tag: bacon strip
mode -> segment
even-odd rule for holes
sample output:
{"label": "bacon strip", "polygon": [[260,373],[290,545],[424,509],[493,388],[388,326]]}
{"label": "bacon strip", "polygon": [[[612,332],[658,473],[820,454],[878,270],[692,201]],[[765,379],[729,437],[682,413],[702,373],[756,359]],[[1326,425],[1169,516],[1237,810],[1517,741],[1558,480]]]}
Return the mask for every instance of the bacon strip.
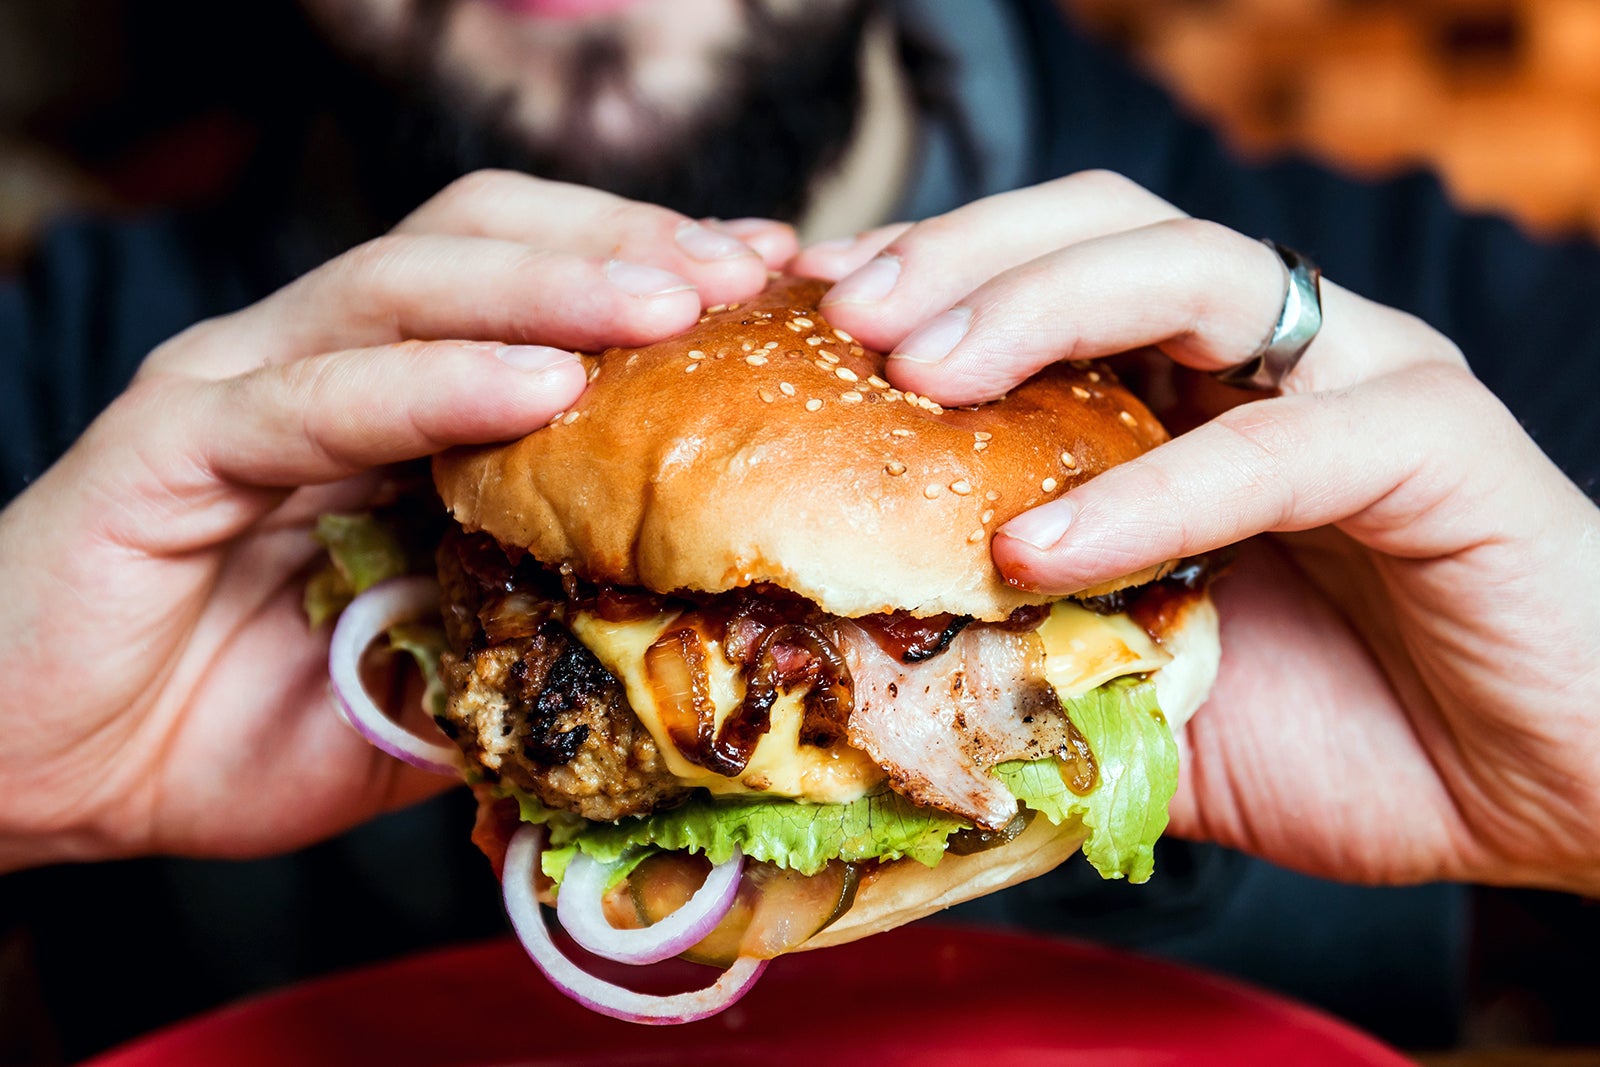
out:
{"label": "bacon strip", "polygon": [[883,767],[897,791],[918,803],[948,811],[989,830],[1004,827],[1017,812],[1016,799],[987,772],[995,765],[1010,759],[1043,757],[1066,745],[1071,727],[1043,673],[1043,648],[1036,634],[989,625],[973,625],[955,638],[944,652],[919,664],[900,664],[863,629],[847,619],[838,621],[838,642],[854,683],[854,708],[848,724],[849,741]]}

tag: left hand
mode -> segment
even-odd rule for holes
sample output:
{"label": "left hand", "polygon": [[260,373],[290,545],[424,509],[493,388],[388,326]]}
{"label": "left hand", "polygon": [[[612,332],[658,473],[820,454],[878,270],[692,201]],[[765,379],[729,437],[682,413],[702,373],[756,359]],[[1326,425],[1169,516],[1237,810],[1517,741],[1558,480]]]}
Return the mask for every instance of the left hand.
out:
{"label": "left hand", "polygon": [[[1600,892],[1600,670],[1593,655],[1600,628],[1600,513],[1551,463],[1469,370],[1456,346],[1420,321],[1323,281],[1324,328],[1276,397],[1250,402],[1200,375],[1198,401],[1208,422],[1012,521],[994,538],[994,560],[1010,581],[1057,594],[1264,533],[1214,591],[1223,617],[1223,667],[1212,698],[1187,729],[1191,756],[1172,809],[1175,832],[1215,840],[1313,874],[1372,883],[1447,878]],[[887,352],[893,383],[951,406],[992,399],[1049,362],[1155,347],[1180,366],[1206,372],[1247,361],[1271,330],[1283,303],[1285,267],[1267,245],[1183,213],[1115,174],[1087,173],[978,202],[913,227],[893,227],[802,253],[793,270],[842,280],[823,303],[831,322]]]}

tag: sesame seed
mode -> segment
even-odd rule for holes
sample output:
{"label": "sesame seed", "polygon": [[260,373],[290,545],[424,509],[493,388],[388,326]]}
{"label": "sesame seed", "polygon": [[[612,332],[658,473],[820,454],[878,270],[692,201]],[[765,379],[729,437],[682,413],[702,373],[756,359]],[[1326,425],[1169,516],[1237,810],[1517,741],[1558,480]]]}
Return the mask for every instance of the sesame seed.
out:
{"label": "sesame seed", "polygon": [[902,428],[897,428],[891,431],[892,435],[898,437],[910,437],[915,435],[913,430]]}
{"label": "sesame seed", "polygon": [[867,382],[874,388],[882,390],[889,388],[889,383],[875,374],[868,377]]}
{"label": "sesame seed", "polygon": [[988,442],[980,440],[976,440],[973,444],[973,450],[976,452],[980,452],[984,450],[988,447]]}
{"label": "sesame seed", "polygon": [[823,405],[823,400],[814,397],[806,402],[805,407],[807,411],[814,412],[821,409]]}
{"label": "sesame seed", "polygon": [[554,426],[560,423],[566,413],[565,411],[559,411],[552,417],[547,425]]}
{"label": "sesame seed", "polygon": [[821,357],[830,364],[838,364],[841,358],[836,354],[829,350],[822,350],[820,353]]}
{"label": "sesame seed", "polygon": [[792,384],[786,381],[779,382],[779,388],[783,395],[793,397],[796,393],[796,389]]}
{"label": "sesame seed", "polygon": [[993,433],[982,431],[976,431],[973,436],[980,441],[990,441],[993,437]]}
{"label": "sesame seed", "polygon": [[741,345],[741,351],[748,352],[752,351],[753,347],[753,343],[749,341],[744,341]]}
{"label": "sesame seed", "polygon": [[921,397],[918,402],[918,406],[932,413],[942,413],[944,409],[941,405],[925,397]]}
{"label": "sesame seed", "polygon": [[993,490],[985,491],[984,498],[985,500],[992,503],[998,500],[1001,494],[997,491]]}
{"label": "sesame seed", "polygon": [[1042,491],[1047,493],[1052,492],[1057,488],[1059,483],[1054,477],[1047,477],[1042,481],[1041,486]]}
{"label": "sesame seed", "polygon": [[706,313],[709,314],[719,313],[724,311],[729,310],[729,306],[725,304],[718,304],[706,308]]}
{"label": "sesame seed", "polygon": [[737,309],[742,305],[739,303],[732,303],[727,305],[727,310],[732,311]]}
{"label": "sesame seed", "polygon": [[942,487],[936,483],[931,483],[926,485],[923,491],[925,497],[930,500],[938,497],[942,491]]}
{"label": "sesame seed", "polygon": [[1090,382],[1099,382],[1102,376],[1098,371],[1094,371],[1090,370],[1086,376]]}
{"label": "sesame seed", "polygon": [[918,395],[910,391],[905,391],[902,395],[905,401],[910,404],[916,405],[920,399]]}
{"label": "sesame seed", "polygon": [[576,410],[567,413],[562,421],[564,425],[570,425],[576,422],[581,416],[582,412]]}
{"label": "sesame seed", "polygon": [[687,353],[688,357],[693,360],[700,360],[705,358],[705,354],[703,350],[693,349]]}
{"label": "sesame seed", "polygon": [[985,525],[992,521],[995,513],[994,513],[993,509],[987,509],[980,515],[980,522]]}
{"label": "sesame seed", "polygon": [[1069,468],[1075,468],[1077,465],[1075,458],[1071,452],[1067,451],[1063,451],[1060,457],[1062,464]]}
{"label": "sesame seed", "polygon": [[850,347],[851,354],[860,356],[864,354],[865,350],[860,344],[856,344],[852,343]]}
{"label": "sesame seed", "polygon": [[1130,426],[1135,426],[1137,422],[1136,418],[1129,412],[1125,410],[1119,412],[1119,418],[1125,423]]}
{"label": "sesame seed", "polygon": [[904,394],[897,389],[889,389],[885,395],[888,400],[893,401],[901,400],[903,398]]}
{"label": "sesame seed", "polygon": [[814,347],[824,343],[824,339],[818,336],[812,336],[805,339],[807,344]]}
{"label": "sesame seed", "polygon": [[970,482],[963,480],[956,480],[949,484],[950,490],[957,495],[962,496],[970,495],[972,488]]}
{"label": "sesame seed", "polygon": [[805,317],[798,317],[792,320],[794,324],[804,328],[810,328],[815,325],[812,319]]}
{"label": "sesame seed", "polygon": [[1075,396],[1081,400],[1089,399],[1091,395],[1089,391],[1081,386],[1074,385],[1071,390]]}
{"label": "sesame seed", "polygon": [[813,364],[821,370],[825,372],[832,373],[833,366],[826,361],[821,359],[813,360]]}
{"label": "sesame seed", "polygon": [[591,383],[596,380],[600,372],[601,368],[598,363],[588,370],[587,381]]}
{"label": "sesame seed", "polygon": [[835,375],[842,380],[853,383],[859,381],[858,375],[847,367],[839,366],[834,369]]}
{"label": "sesame seed", "polygon": [[907,469],[906,464],[897,460],[892,460],[885,465],[885,469],[886,473],[892,476],[899,476],[905,473]]}
{"label": "sesame seed", "polygon": [[766,356],[757,353],[746,356],[746,362],[751,365],[760,366],[767,364],[768,360]]}
{"label": "sesame seed", "polygon": [[860,403],[864,398],[862,393],[852,390],[840,394],[841,401],[848,403]]}
{"label": "sesame seed", "polygon": [[984,539],[984,531],[980,528],[974,530],[969,534],[967,539],[968,543],[978,543]]}
{"label": "sesame seed", "polygon": [[853,342],[854,338],[848,333],[838,328],[834,328],[833,333],[838,340],[844,343],[849,344]]}
{"label": "sesame seed", "polygon": [[787,328],[794,332],[798,333],[802,332],[803,327],[792,321],[785,324]]}
{"label": "sesame seed", "polygon": [[777,340],[764,343],[763,348],[770,351],[779,347]]}
{"label": "sesame seed", "polygon": [[700,365],[698,362],[692,362],[685,367],[685,373],[692,373],[697,370]]}
{"label": "sesame seed", "polygon": [[775,395],[769,390],[765,388],[758,389],[758,394],[762,401],[766,403],[772,403],[775,399]]}

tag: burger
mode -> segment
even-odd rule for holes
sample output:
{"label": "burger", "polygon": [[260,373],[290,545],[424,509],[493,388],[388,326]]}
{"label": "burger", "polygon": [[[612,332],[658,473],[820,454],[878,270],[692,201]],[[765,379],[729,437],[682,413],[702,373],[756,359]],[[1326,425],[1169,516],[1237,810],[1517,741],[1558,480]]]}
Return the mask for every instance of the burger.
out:
{"label": "burger", "polygon": [[[1157,420],[1102,362],[1057,363],[990,404],[952,408],[891,386],[882,357],[831,325],[817,307],[825,283],[780,276],[750,302],[709,309],[689,333],[645,348],[610,350],[589,360],[590,386],[578,404],[523,440],[436,456],[433,482],[453,521],[436,554],[445,635],[436,718],[481,802],[475,838],[502,871],[511,918],[530,953],[555,983],[593,1008],[650,1023],[703,1017],[733,1002],[775,955],[847,942],[1044,873],[1080,850],[1105,878],[1147,879],[1178,771],[1175,733],[1206,696],[1220,657],[1207,560],[1176,560],[1060,599],[1006,584],[990,559],[990,539],[1007,520],[1166,440]],[[578,967],[551,939],[539,903],[554,904],[566,932],[589,952],[637,964],[679,955],[725,968],[709,988],[665,998],[632,992]]]}

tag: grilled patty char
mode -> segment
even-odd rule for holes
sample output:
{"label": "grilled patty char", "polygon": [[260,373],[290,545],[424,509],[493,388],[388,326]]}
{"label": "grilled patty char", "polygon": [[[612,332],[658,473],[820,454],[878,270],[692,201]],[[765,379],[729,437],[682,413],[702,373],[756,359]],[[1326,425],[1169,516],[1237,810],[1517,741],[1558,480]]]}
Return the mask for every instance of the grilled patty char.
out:
{"label": "grilled patty char", "polygon": [[[532,794],[548,806],[602,821],[646,813],[679,801],[688,793],[667,770],[656,744],[629,705],[624,688],[561,623],[530,603],[526,618],[507,618],[519,606],[506,602],[517,595],[512,577],[473,573],[471,541],[458,535],[448,538],[438,552],[446,622],[452,647],[440,664],[448,695],[444,727],[468,756],[492,778],[505,780]],[[493,613],[497,622],[497,639],[486,633],[479,616]]]}

